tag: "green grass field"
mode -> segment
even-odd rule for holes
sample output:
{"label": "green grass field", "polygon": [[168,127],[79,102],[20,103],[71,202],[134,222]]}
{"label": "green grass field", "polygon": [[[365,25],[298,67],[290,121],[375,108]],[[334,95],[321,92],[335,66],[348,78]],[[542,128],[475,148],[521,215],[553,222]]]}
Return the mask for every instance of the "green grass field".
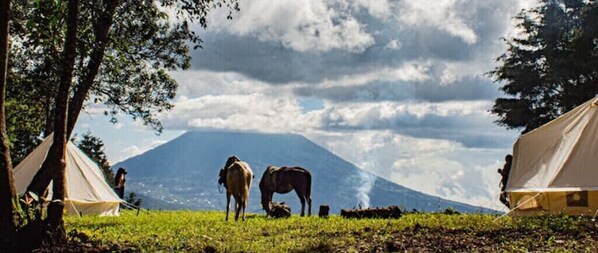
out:
{"label": "green grass field", "polygon": [[246,221],[224,221],[225,216],[223,212],[187,211],[154,211],[147,213],[124,212],[121,217],[96,217],[90,216],[65,218],[70,240],[109,251],[180,252],[387,252],[391,251],[432,252],[523,252],[534,251],[581,252],[598,252],[598,227],[590,218],[566,217],[514,218],[506,217],[495,220],[498,216],[467,214],[456,215],[436,214],[408,214],[398,219],[344,219],[336,215],[324,220],[316,216],[308,217],[293,216],[287,219],[268,219],[260,214],[249,214]]}

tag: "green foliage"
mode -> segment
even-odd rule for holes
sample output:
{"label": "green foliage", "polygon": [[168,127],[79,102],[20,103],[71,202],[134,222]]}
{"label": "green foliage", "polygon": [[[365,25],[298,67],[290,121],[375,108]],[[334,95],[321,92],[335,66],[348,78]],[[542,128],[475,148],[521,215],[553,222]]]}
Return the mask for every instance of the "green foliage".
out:
{"label": "green foliage", "polygon": [[[224,221],[225,214],[221,212],[168,211],[164,212],[152,211],[148,213],[142,212],[138,215],[133,211],[125,211],[121,217],[68,217],[66,221],[68,229],[83,235],[96,245],[111,245],[148,252],[201,252],[205,251],[220,252],[332,252],[441,251],[445,252],[456,251],[460,252],[483,251],[489,252],[504,251],[549,251],[597,249],[598,242],[592,236],[593,224],[589,219],[565,217],[502,218],[497,220],[495,215],[466,214],[450,215],[435,213],[406,214],[399,219],[344,219],[334,214],[327,219],[293,216],[287,219],[268,219],[263,215],[249,214],[245,222]],[[577,243],[581,235],[585,239],[584,244]]]}
{"label": "green foliage", "polygon": [[44,215],[43,210],[43,204],[45,200],[43,197],[37,196],[34,192],[30,192],[23,198],[15,198],[13,205],[14,210],[18,213],[19,221],[19,226],[24,227],[32,223],[37,222],[41,222]]}
{"label": "green foliage", "polygon": [[[191,27],[196,23],[205,28],[209,11],[221,7],[228,8],[231,14],[239,9],[237,0],[195,1],[163,0],[158,1],[84,1],[80,2],[79,27],[77,34],[77,50],[72,97],[72,101],[78,96],[89,102],[105,105],[105,114],[110,117],[111,122],[116,122],[120,112],[131,116],[154,128],[155,132],[161,132],[162,126],[157,117],[158,113],[169,110],[174,106],[170,101],[175,96],[178,84],[167,72],[190,68],[191,59],[189,46],[201,47],[201,40]],[[25,127],[14,123],[9,130],[16,151],[14,157],[17,161],[35,147],[35,138],[43,132],[48,133],[53,130],[52,120],[57,90],[58,74],[62,65],[61,55],[63,50],[66,28],[66,1],[35,1],[13,0],[10,36],[13,42],[10,46],[9,71],[7,101],[13,101],[17,104],[7,109],[12,122],[27,122]],[[110,27],[107,37],[102,33]]]}
{"label": "green foliage", "polygon": [[112,170],[104,150],[104,144],[102,140],[98,137],[92,135],[91,132],[87,132],[81,136],[82,138],[77,145],[79,149],[80,149],[94,161],[101,169],[108,184],[113,188],[114,186],[114,174]]}
{"label": "green foliage", "polygon": [[500,65],[489,73],[496,82],[503,84],[501,90],[508,96],[497,99],[491,111],[499,117],[497,123],[508,128],[523,128],[527,132],[546,123],[598,94],[598,27],[594,24],[598,23],[598,1],[568,0],[542,0],[540,6],[523,11],[514,18],[518,21],[517,29],[522,32],[514,38],[505,39],[508,51],[497,59]]}
{"label": "green foliage", "polygon": [[136,207],[140,207],[142,202],[142,199],[139,198],[136,192],[130,192],[128,196],[125,197],[125,201]]}

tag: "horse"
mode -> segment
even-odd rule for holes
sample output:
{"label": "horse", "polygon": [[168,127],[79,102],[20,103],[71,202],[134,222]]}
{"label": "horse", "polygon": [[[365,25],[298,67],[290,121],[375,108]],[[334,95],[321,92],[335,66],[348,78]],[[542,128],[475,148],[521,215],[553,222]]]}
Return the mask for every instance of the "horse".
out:
{"label": "horse", "polygon": [[227,160],[225,167],[220,170],[218,183],[222,185],[226,188],[226,195],[227,199],[226,210],[226,216],[225,220],[228,221],[230,200],[231,195],[233,195],[235,202],[235,221],[237,221],[242,208],[242,220],[245,221],[245,210],[247,207],[250,189],[253,177],[253,173],[248,164],[242,161],[237,156],[230,156]]}
{"label": "horse", "polygon": [[305,203],[308,202],[308,216],[310,216],[312,207],[311,192],[311,173],[306,169],[299,167],[282,167],[268,166],[261,179],[259,186],[261,194],[261,202],[263,207],[267,214],[270,214],[270,207],[273,195],[274,192],[284,194],[294,190],[300,199],[301,205],[301,216],[304,216]]}

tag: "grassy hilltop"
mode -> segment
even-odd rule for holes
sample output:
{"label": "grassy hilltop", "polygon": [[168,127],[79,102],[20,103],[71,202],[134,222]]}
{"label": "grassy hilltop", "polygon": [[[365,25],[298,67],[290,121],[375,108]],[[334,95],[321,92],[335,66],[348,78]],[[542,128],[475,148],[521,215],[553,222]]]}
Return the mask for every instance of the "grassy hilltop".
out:
{"label": "grassy hilltop", "polygon": [[495,220],[498,216],[492,215],[460,214],[455,215],[439,214],[407,214],[399,219],[344,219],[336,215],[326,218],[293,216],[287,219],[266,219],[263,215],[249,214],[245,222],[224,221],[225,212],[179,211],[154,212],[137,214],[125,211],[121,217],[67,217],[66,223],[72,248],[66,250],[100,251],[187,252],[391,252],[395,251],[428,252],[494,252],[499,251],[514,252],[541,251],[598,252],[598,226],[590,218],[568,217],[546,217],[517,219],[506,217]]}

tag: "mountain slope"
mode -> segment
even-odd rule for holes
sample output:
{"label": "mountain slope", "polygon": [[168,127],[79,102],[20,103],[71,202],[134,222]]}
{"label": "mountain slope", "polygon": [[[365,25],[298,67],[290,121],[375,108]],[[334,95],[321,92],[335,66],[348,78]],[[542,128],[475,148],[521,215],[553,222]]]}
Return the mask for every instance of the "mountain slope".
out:
{"label": "mountain slope", "polygon": [[[127,176],[127,191],[136,191],[146,203],[156,209],[156,204],[152,203],[152,199],[163,201],[172,205],[163,207],[167,209],[173,206],[190,209],[225,209],[225,194],[219,192],[217,181],[219,171],[229,156],[235,155],[250,165],[256,175],[251,188],[248,211],[257,212],[261,210],[258,183],[267,165],[286,166],[299,166],[309,169],[312,173],[312,197],[313,203],[312,212],[316,214],[320,204],[328,204],[332,213],[338,213],[341,208],[356,208],[369,198],[370,206],[400,205],[409,210],[414,209],[422,211],[436,211],[451,207],[463,212],[488,212],[489,210],[424,194],[393,183],[362,170],[302,136],[291,134],[273,134],[205,131],[207,132],[188,132],[175,139],[152,150],[117,164],[113,167],[125,167],[129,172]],[[275,194],[274,201],[283,201],[291,206],[293,213],[298,213],[300,209],[299,200],[293,192],[285,195]]]}

